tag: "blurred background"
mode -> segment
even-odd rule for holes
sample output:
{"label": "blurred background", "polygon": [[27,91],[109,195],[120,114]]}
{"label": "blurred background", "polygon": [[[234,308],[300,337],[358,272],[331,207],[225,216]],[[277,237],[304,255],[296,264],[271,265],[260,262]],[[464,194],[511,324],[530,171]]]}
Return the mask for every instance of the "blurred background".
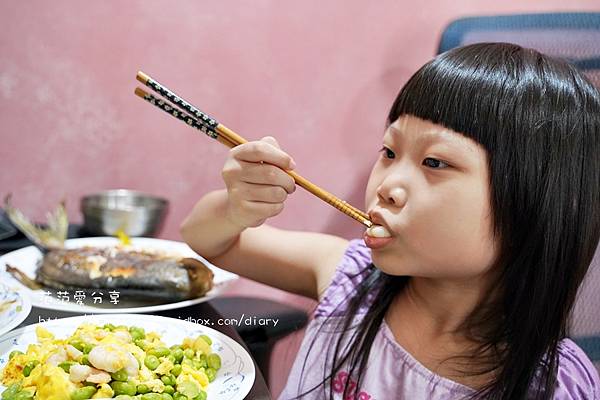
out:
{"label": "blurred background", "polygon": [[[435,55],[442,31],[453,19],[474,15],[568,11],[600,11],[599,0],[533,0],[375,1],[192,1],[165,2],[156,0],[83,2],[66,0],[14,2],[0,1],[0,197],[13,192],[13,204],[38,221],[64,197],[71,222],[81,222],[79,199],[84,195],[107,189],[123,188],[137,190],[167,198],[171,206],[159,238],[179,240],[178,225],[200,197],[208,191],[222,187],[220,172],[228,150],[134,96],[136,72],[141,69],[249,140],[274,135],[283,149],[294,157],[298,173],[361,209],[368,172],[379,150],[387,112],[398,90],[416,69]],[[300,189],[290,197],[285,211],[270,223],[281,228],[326,232],[352,238],[362,235],[362,226]],[[274,398],[281,391],[302,336],[302,331],[280,342],[273,354],[270,382]],[[315,303],[243,279],[230,287],[228,293],[264,297],[311,310]]]}

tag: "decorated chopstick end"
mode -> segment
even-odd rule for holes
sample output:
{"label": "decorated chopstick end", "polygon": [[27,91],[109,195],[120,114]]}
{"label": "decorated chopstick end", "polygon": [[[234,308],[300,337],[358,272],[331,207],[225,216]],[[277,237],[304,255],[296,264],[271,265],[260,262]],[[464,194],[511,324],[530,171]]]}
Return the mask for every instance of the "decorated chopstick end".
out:
{"label": "decorated chopstick end", "polygon": [[144,84],[148,84],[147,83],[150,79],[150,77],[148,75],[141,71],[138,71],[136,77],[137,80]]}
{"label": "decorated chopstick end", "polygon": [[148,97],[146,96],[150,96],[150,94],[142,89],[138,87],[136,87],[134,93],[138,96],[145,99]]}

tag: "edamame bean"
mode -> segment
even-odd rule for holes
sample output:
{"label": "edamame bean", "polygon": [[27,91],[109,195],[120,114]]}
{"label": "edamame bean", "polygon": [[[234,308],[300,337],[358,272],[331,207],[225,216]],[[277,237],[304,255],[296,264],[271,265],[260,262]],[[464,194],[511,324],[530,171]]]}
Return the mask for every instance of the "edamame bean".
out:
{"label": "edamame bean", "polygon": [[199,395],[194,398],[193,400],[206,400],[207,398],[207,393],[205,391],[201,390]]}
{"label": "edamame bean", "polygon": [[156,356],[152,355],[148,355],[145,359],[144,362],[145,366],[149,369],[151,370],[155,370],[160,364],[160,362]]}
{"label": "edamame bean", "polygon": [[216,370],[220,369],[221,367],[221,359],[219,355],[214,353],[208,355],[207,360],[207,366]]}
{"label": "edamame bean", "polygon": [[170,372],[176,377],[181,373],[182,369],[182,368],[181,364],[176,364],[171,370]]}
{"label": "edamame bean", "polygon": [[20,355],[25,354],[23,352],[18,350],[16,350],[12,351],[9,355],[9,360],[13,358],[13,357],[17,355]]}
{"label": "edamame bean", "polygon": [[39,361],[37,360],[32,360],[34,361],[29,361],[25,366],[23,370],[23,374],[26,378],[27,377],[31,374],[31,372],[39,363]]}
{"label": "edamame bean", "polygon": [[133,400],[136,398],[128,395],[119,395],[113,399],[118,400]]}
{"label": "edamame bean", "polygon": [[88,355],[84,354],[80,359],[79,362],[80,364],[85,365],[91,366],[90,361],[89,363]]}
{"label": "edamame bean", "polygon": [[77,349],[77,350],[82,351],[83,351],[84,347],[84,343],[81,340],[77,339],[73,339],[69,341],[69,344]]}
{"label": "edamame bean", "polygon": [[111,374],[112,379],[116,381],[126,382],[128,379],[128,375],[125,369],[123,368]]}
{"label": "edamame bean", "polygon": [[144,339],[145,338],[145,334],[135,330],[130,332],[133,341],[138,340]]}
{"label": "edamame bean", "polygon": [[89,344],[87,344],[87,343],[83,345],[83,349],[81,351],[85,354],[89,354],[91,350],[96,346]]}
{"label": "edamame bean", "polygon": [[70,371],[71,366],[75,363],[71,361],[66,361],[59,364],[58,367],[62,368],[66,373],[69,373]]}
{"label": "edamame bean", "polygon": [[174,392],[173,399],[176,400],[186,400],[188,399],[187,396],[184,395],[178,392],[176,392],[175,394]]}
{"label": "edamame bean", "polygon": [[149,355],[153,355],[157,357],[165,357],[169,355],[170,354],[170,350],[168,348],[164,347],[156,347],[156,348],[149,350],[148,353]]}
{"label": "edamame bean", "polygon": [[[170,374],[168,375],[163,375],[161,378],[162,381],[167,385],[175,385],[176,383],[176,379],[174,375]],[[162,378],[166,378],[166,380],[164,379]]]}
{"label": "edamame bean", "polygon": [[212,345],[212,341],[211,338],[206,335],[200,335],[200,339],[201,337],[209,346]]}
{"label": "edamame bean", "polygon": [[134,396],[137,392],[137,388],[135,384],[131,382],[127,382],[113,381],[110,385],[116,395],[121,395],[119,394]]}
{"label": "edamame bean", "polygon": [[143,350],[146,350],[147,346],[147,342],[143,339],[136,339],[138,340],[134,340],[134,344]]}
{"label": "edamame bean", "polygon": [[85,386],[75,390],[71,395],[71,400],[84,400],[91,399],[91,397],[95,394],[97,390],[95,386]]}
{"label": "edamame bean", "polygon": [[130,326],[129,331],[133,340],[136,341],[134,340],[144,339],[146,335],[145,336],[145,332],[143,328],[135,327],[131,327]]}
{"label": "edamame bean", "polygon": [[210,367],[205,369],[205,372],[208,378],[209,382],[213,382],[216,377],[216,370]]}
{"label": "edamame bean", "polygon": [[198,358],[193,361],[196,361],[198,364],[200,366],[195,369],[204,368],[205,368],[208,366],[206,354],[201,354]]}
{"label": "edamame bean", "polygon": [[179,348],[172,350],[172,353],[171,353],[175,359],[176,363],[180,363],[182,360],[184,356],[184,351],[180,348]]}
{"label": "edamame bean", "polygon": [[193,349],[189,348],[184,350],[184,357],[190,359],[192,359],[194,357],[195,353]]}
{"label": "edamame bean", "polygon": [[171,400],[174,398],[169,394],[164,392],[162,393],[161,394],[161,400]]}
{"label": "edamame bean", "polygon": [[141,327],[135,326],[130,326],[129,329],[130,333],[132,331],[137,331],[145,333],[145,329]]}
{"label": "edamame bean", "polygon": [[141,394],[145,394],[150,392],[150,388],[146,385],[144,384],[139,384],[137,387],[137,393]]}
{"label": "edamame bean", "polygon": [[108,323],[103,326],[103,329],[111,331],[114,331],[116,327],[116,326],[110,323]]}
{"label": "edamame bean", "polygon": [[17,383],[12,383],[14,384],[9,385],[7,389],[2,393],[2,399],[4,400],[8,400],[12,398],[14,398],[14,396],[21,391],[21,384]]}
{"label": "edamame bean", "polygon": [[174,387],[171,385],[165,385],[163,392],[166,393],[173,395],[175,391]]}
{"label": "edamame bean", "polygon": [[176,360],[174,356],[172,355],[174,354],[170,354],[164,358],[166,359],[170,361],[171,361],[171,363],[175,364],[176,362]]}
{"label": "edamame bean", "polygon": [[15,395],[13,399],[16,400],[32,400],[34,395],[30,391],[24,390],[22,390]]}
{"label": "edamame bean", "polygon": [[161,394],[157,393],[148,393],[143,395],[142,394],[141,400],[162,400],[162,398]]}

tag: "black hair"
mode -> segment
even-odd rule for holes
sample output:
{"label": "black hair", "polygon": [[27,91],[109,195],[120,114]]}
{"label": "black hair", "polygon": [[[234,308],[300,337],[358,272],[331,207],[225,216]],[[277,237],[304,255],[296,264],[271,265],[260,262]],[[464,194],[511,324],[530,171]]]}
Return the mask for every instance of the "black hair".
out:
{"label": "black hair", "polygon": [[[594,255],[600,235],[600,92],[570,63],[516,45],[504,43],[480,43],[450,50],[433,59],[416,72],[401,90],[392,106],[387,119],[388,126],[403,115],[411,115],[454,130],[477,142],[487,151],[488,161],[493,233],[499,244],[499,254],[494,266],[499,271],[494,298],[467,317],[460,329],[479,344],[473,351],[461,356],[477,367],[476,375],[492,372],[490,381],[474,393],[473,398],[512,400],[526,398],[551,399],[556,383],[559,341],[568,335],[569,317],[580,285]],[[326,365],[331,365],[321,384],[325,387],[347,362],[350,375],[359,385],[367,364],[373,340],[395,295],[405,287],[411,277],[387,275],[371,265],[368,276],[348,300],[346,316],[339,325],[341,335],[333,346],[333,356]],[[377,294],[360,321],[353,325],[356,313],[374,288]],[[334,399],[330,384],[329,397]]]}

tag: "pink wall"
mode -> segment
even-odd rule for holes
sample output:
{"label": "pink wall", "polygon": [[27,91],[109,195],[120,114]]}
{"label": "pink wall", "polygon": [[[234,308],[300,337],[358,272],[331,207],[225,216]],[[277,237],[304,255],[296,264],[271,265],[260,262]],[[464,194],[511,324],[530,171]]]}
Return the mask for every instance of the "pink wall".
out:
{"label": "pink wall", "polygon": [[[386,112],[398,89],[414,70],[434,54],[441,31],[454,18],[469,15],[549,11],[600,11],[599,0],[493,1],[460,0],[456,1],[311,1],[117,1],[87,2],[58,0],[1,3],[0,10],[0,136],[0,197],[12,191],[15,205],[39,220],[65,196],[71,221],[79,221],[78,200],[82,195],[109,188],[130,188],[165,196],[171,201],[171,210],[161,237],[178,240],[178,224],[202,194],[221,186],[220,172],[227,150],[133,96],[136,71],[142,69],[250,140],[270,133],[295,158],[300,174],[359,207],[363,207],[363,189],[370,166],[378,150]],[[301,190],[291,197],[286,211],[271,223],[280,227],[336,233],[349,238],[361,234],[361,226]],[[274,396],[280,391],[298,339],[279,346],[273,378]],[[298,298],[243,281],[231,290],[311,306]]]}

